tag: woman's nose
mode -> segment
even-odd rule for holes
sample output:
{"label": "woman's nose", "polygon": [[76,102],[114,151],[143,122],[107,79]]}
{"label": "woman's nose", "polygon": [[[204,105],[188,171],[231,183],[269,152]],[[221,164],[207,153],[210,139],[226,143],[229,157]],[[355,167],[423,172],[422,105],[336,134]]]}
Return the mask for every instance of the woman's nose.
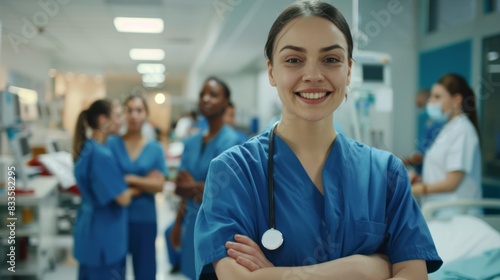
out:
{"label": "woman's nose", "polygon": [[316,83],[321,82],[324,80],[324,76],[320,68],[320,66],[315,63],[311,63],[307,64],[304,70],[303,79],[304,82]]}

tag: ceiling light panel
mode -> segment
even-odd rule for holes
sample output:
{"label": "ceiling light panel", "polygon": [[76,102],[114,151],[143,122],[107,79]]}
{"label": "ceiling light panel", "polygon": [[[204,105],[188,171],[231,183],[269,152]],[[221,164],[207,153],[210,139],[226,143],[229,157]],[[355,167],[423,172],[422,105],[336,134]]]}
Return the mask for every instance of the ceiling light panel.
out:
{"label": "ceiling light panel", "polygon": [[137,66],[137,71],[141,74],[162,74],[165,72],[166,68],[164,64],[152,63],[142,63]]}
{"label": "ceiling light panel", "polygon": [[160,61],[164,59],[165,55],[165,54],[164,50],[160,49],[131,49],[129,53],[131,59],[134,60],[156,61]]}
{"label": "ceiling light panel", "polygon": [[115,17],[114,22],[115,27],[119,32],[142,33],[162,33],[164,28],[164,23],[162,19],[158,18],[143,18],[121,17]]}
{"label": "ceiling light panel", "polygon": [[153,84],[155,83],[160,84],[164,82],[165,80],[165,75],[163,74],[144,74],[142,77],[142,79],[143,83],[148,84]]}

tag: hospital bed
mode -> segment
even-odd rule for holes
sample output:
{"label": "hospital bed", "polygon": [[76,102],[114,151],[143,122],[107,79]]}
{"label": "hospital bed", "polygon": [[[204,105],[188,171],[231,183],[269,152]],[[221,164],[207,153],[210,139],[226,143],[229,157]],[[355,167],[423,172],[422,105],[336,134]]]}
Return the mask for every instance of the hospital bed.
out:
{"label": "hospital bed", "polygon": [[[439,271],[430,275],[430,279],[436,280],[441,279],[500,279],[500,199],[481,199],[477,200],[469,200],[434,202],[425,204],[421,211],[425,218],[439,254],[445,263]],[[440,218],[439,213],[453,208],[455,215]],[[485,213],[478,215],[469,215],[471,209],[482,209]]]}

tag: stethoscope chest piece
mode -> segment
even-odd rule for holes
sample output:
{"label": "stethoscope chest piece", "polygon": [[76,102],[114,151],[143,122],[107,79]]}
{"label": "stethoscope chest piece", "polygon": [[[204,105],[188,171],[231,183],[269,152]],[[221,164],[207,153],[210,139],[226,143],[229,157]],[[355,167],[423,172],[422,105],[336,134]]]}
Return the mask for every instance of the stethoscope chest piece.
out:
{"label": "stethoscope chest piece", "polygon": [[261,239],[262,244],[266,249],[271,250],[275,250],[279,248],[283,243],[284,239],[282,234],[280,231],[273,228],[269,228],[262,236],[262,241]]}

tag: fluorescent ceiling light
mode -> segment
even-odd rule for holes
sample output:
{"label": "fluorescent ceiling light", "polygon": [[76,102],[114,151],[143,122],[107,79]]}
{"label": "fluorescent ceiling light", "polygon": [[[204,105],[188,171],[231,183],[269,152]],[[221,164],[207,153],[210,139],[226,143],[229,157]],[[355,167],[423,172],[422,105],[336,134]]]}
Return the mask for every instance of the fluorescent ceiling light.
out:
{"label": "fluorescent ceiling light", "polygon": [[142,79],[143,83],[147,84],[151,84],[155,83],[159,84],[164,82],[165,80],[165,75],[163,74],[144,74],[142,77]]}
{"label": "fluorescent ceiling light", "polygon": [[131,49],[129,53],[131,59],[136,60],[157,60],[159,61],[164,59],[165,55],[165,54],[164,50],[160,49]]}
{"label": "fluorescent ceiling light", "polygon": [[159,88],[160,86],[160,84],[158,83],[143,83],[143,86],[147,88]]}
{"label": "fluorescent ceiling light", "polygon": [[137,66],[137,71],[141,74],[160,74],[164,73],[166,68],[164,64],[146,63],[142,63]]}
{"label": "fluorescent ceiling light", "polygon": [[121,17],[115,17],[114,22],[115,28],[120,32],[143,33],[162,33],[164,28],[164,23],[162,19],[156,18],[143,18]]}

